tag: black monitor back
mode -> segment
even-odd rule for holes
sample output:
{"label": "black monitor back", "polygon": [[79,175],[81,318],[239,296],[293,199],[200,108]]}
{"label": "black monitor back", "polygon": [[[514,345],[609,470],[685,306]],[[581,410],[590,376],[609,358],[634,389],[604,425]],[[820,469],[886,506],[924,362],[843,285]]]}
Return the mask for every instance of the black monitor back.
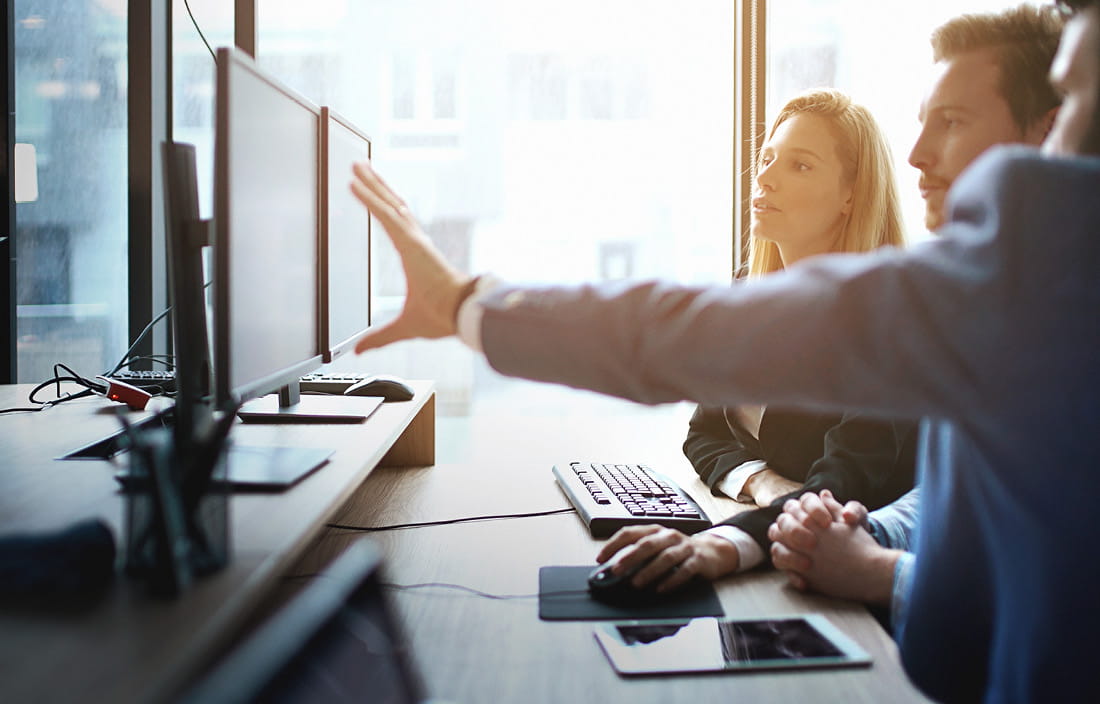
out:
{"label": "black monitor back", "polygon": [[167,253],[176,385],[175,430],[181,446],[185,446],[198,429],[204,429],[212,411],[212,378],[202,249],[209,243],[208,223],[201,221],[198,198],[195,148],[191,144],[164,142],[163,157]]}
{"label": "black monitor back", "polygon": [[194,703],[279,702],[294,704],[305,702],[412,704],[426,701],[423,685],[383,589],[379,552],[369,543],[361,540],[350,547],[296,597],[248,637],[189,690],[181,700]]}

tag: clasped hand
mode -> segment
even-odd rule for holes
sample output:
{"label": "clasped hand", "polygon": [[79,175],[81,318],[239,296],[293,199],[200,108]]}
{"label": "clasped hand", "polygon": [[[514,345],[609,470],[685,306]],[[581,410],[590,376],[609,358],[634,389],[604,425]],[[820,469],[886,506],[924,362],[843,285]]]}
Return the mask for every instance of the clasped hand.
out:
{"label": "clasped hand", "polygon": [[810,589],[832,596],[887,606],[891,600],[894,567],[901,552],[881,547],[866,530],[868,511],[860,502],[851,502],[842,506],[827,489],[819,494],[805,493],[797,500],[789,500],[784,506],[784,511],[769,528],[768,536],[773,542],[771,553],[774,566],[785,572],[791,585],[802,590]]}

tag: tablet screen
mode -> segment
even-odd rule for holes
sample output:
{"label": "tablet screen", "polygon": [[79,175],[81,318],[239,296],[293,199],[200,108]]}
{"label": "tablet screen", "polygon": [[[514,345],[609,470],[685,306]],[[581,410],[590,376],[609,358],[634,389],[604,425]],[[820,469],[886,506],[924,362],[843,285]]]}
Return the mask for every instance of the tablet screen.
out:
{"label": "tablet screen", "polygon": [[623,674],[662,674],[674,672],[693,672],[818,667],[868,664],[871,658],[821,615],[809,614],[791,617],[749,620],[726,620],[703,618],[684,621],[638,622],[602,624],[594,634],[616,670]]}

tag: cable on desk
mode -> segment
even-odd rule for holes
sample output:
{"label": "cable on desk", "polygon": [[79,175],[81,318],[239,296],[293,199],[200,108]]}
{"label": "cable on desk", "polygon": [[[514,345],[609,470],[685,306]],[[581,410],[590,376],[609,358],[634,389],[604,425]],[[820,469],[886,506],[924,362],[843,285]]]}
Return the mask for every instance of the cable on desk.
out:
{"label": "cable on desk", "polygon": [[[442,582],[417,583],[405,585],[381,581],[380,586],[398,591],[409,591],[418,589],[435,588],[463,591],[479,597],[496,600],[508,600],[529,599],[550,596],[558,596],[582,594],[587,594],[588,590],[565,590],[531,594],[493,594],[462,585]],[[322,572],[283,576],[284,580],[310,579],[327,575]]]}
{"label": "cable on desk", "polygon": [[382,582],[381,586],[399,591],[403,591],[427,588],[439,588],[463,591],[481,597],[496,600],[505,600],[528,599],[550,596],[556,596],[580,594],[587,594],[589,590],[567,590],[530,594],[507,594],[503,595],[484,592],[467,586],[449,583],[437,582],[420,583],[405,585]]}
{"label": "cable on desk", "polygon": [[334,523],[325,524],[330,528],[351,531],[366,532],[374,532],[453,524],[477,521],[525,518],[546,516],[576,512],[575,508],[571,507],[546,511],[526,513],[476,516],[416,523],[399,524],[384,526],[358,526]]}
{"label": "cable on desk", "polygon": [[[91,395],[95,393],[103,393],[107,390],[103,385],[82,377],[64,364],[58,363],[53,366],[54,377],[34,387],[28,395],[28,401],[37,406],[0,409],[0,414],[19,412],[38,412],[62,403]],[[44,401],[37,400],[36,396],[40,391],[56,383],[56,393],[57,398]],[[84,390],[71,394],[62,395],[60,386],[62,382],[72,382],[84,387]],[[69,374],[63,377],[58,370],[63,370]]]}

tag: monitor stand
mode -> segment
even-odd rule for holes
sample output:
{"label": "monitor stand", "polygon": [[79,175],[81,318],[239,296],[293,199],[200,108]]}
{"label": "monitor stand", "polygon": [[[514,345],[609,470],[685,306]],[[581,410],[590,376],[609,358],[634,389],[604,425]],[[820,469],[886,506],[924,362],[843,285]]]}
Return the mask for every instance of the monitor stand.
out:
{"label": "monitor stand", "polygon": [[[232,442],[228,445],[225,480],[233,492],[257,491],[261,492],[284,491],[328,462],[334,451],[332,448],[239,444]],[[130,442],[126,432],[121,430],[82,446],[55,459],[61,460],[108,460],[129,450]],[[173,411],[144,418],[131,424],[134,429],[173,426]],[[115,479],[126,489],[141,488],[143,479],[135,478],[126,466],[115,473]],[[367,402],[366,407],[374,398],[357,396],[356,400]]]}
{"label": "monitor stand", "polygon": [[362,423],[384,402],[381,397],[329,395],[301,395],[299,382],[295,381],[279,390],[278,394],[271,394],[244,403],[238,411],[238,417],[245,423],[308,423],[319,424]]}
{"label": "monitor stand", "polygon": [[[215,485],[227,485],[228,489],[236,493],[255,492],[280,492],[289,488],[328,462],[334,450],[326,448],[244,445],[230,443],[227,448],[225,478],[213,480]],[[144,488],[145,477],[136,478],[127,467],[117,471],[114,477],[125,490],[136,490]]]}

